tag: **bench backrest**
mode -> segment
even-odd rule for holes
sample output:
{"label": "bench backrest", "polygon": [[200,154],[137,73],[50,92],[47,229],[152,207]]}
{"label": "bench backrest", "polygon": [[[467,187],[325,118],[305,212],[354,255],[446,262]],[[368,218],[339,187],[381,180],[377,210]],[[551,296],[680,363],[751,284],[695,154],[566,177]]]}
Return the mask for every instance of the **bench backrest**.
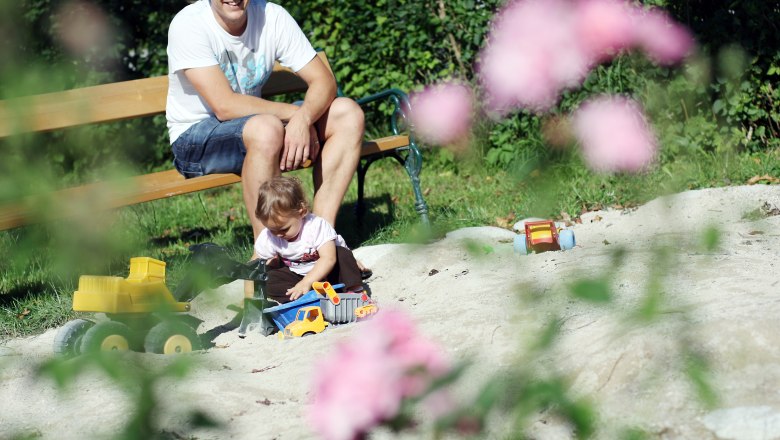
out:
{"label": "bench backrest", "polygon": [[[167,76],[153,77],[37,95],[0,101],[0,138],[19,133],[46,131],[99,122],[115,121],[164,113],[166,104],[168,81]],[[306,91],[307,84],[297,75],[277,63],[268,81],[262,88],[263,97]],[[329,68],[329,64],[324,52],[318,52],[318,56]]]}

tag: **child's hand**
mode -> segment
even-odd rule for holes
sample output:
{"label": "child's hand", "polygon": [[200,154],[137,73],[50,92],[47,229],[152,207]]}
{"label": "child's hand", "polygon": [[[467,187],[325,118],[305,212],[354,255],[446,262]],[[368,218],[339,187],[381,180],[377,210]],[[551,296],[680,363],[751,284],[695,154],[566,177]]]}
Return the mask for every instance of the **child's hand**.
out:
{"label": "child's hand", "polygon": [[286,295],[290,296],[290,300],[295,300],[305,294],[312,289],[305,283],[300,282],[286,291]]}

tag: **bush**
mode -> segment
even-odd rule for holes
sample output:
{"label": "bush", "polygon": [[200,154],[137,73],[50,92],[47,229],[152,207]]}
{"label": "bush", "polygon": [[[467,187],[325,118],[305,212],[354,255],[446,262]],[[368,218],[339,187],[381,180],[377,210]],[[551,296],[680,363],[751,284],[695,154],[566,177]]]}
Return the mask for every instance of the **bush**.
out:
{"label": "bush", "polygon": [[[725,143],[751,152],[779,146],[780,91],[772,84],[780,74],[780,33],[775,32],[774,24],[780,21],[780,7],[774,2],[755,2],[735,8],[727,0],[643,0],[648,7],[664,7],[694,31],[704,56],[715,55],[710,61],[699,63],[703,70],[693,82],[689,72],[655,67],[638,57],[627,55],[594,70],[580,90],[565,95],[554,113],[574,109],[585,96],[604,91],[639,96],[655,105],[654,122],[670,129],[663,139],[665,159],[671,159],[687,147],[710,151]],[[474,82],[474,67],[495,11],[504,3],[499,0],[380,0],[376,2],[334,2],[318,0],[285,4],[316,47],[325,49],[346,96],[360,97],[392,86],[411,91],[425,84],[452,77]],[[3,56],[20,60],[19,65],[38,66],[41,72],[65,71],[61,78],[36,82],[48,90],[17,87],[21,80],[4,81],[0,93],[5,97],[18,93],[37,93],[55,89],[163,74],[167,71],[166,47],[168,23],[186,2],[151,3],[140,0],[107,0],[100,3],[117,35],[106,49],[73,60],[59,47],[51,17],[60,5],[81,3],[52,0],[22,0],[23,14],[16,47],[6,47]],[[487,138],[476,140],[483,146],[487,164],[506,168],[516,157],[522,162],[536,155],[540,140],[532,135],[542,123],[536,115],[521,114],[485,131]],[[126,151],[143,169],[167,164],[170,157],[163,118],[133,124],[138,133]],[[59,151],[57,137],[43,154],[61,158],[62,170],[91,169],[96,159],[85,159],[82,151]],[[105,127],[90,144],[106,147],[89,149],[91,154],[111,156],[115,142],[99,141],[118,138],[127,128],[125,123]],[[659,95],[658,80],[671,80],[671,87]]]}

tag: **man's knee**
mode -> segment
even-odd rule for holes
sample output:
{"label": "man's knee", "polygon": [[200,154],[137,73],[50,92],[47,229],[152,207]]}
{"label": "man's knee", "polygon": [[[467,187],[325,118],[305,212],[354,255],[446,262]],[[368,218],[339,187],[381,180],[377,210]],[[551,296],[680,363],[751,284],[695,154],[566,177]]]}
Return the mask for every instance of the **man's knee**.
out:
{"label": "man's knee", "polygon": [[330,118],[334,120],[340,128],[345,128],[358,131],[362,134],[362,132],[364,125],[364,114],[361,108],[354,100],[348,98],[340,97],[334,100],[329,109]]}
{"label": "man's knee", "polygon": [[243,140],[248,152],[251,151],[274,155],[280,151],[284,141],[284,126],[280,119],[272,115],[255,115],[246,122],[242,134]]}

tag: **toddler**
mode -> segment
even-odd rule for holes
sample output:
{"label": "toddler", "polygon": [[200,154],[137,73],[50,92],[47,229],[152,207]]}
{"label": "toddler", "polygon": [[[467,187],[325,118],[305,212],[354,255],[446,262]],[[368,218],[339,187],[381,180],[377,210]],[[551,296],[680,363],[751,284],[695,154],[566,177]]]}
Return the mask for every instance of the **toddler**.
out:
{"label": "toddler", "polygon": [[255,216],[266,227],[259,234],[255,244],[255,252],[258,257],[267,260],[268,276],[266,297],[284,303],[294,300],[311,290],[312,283],[325,280],[333,284],[344,283],[348,291],[362,291],[361,272],[353,255],[343,239],[327,221],[311,213],[300,182],[297,178],[280,176],[264,182],[260,188]]}

